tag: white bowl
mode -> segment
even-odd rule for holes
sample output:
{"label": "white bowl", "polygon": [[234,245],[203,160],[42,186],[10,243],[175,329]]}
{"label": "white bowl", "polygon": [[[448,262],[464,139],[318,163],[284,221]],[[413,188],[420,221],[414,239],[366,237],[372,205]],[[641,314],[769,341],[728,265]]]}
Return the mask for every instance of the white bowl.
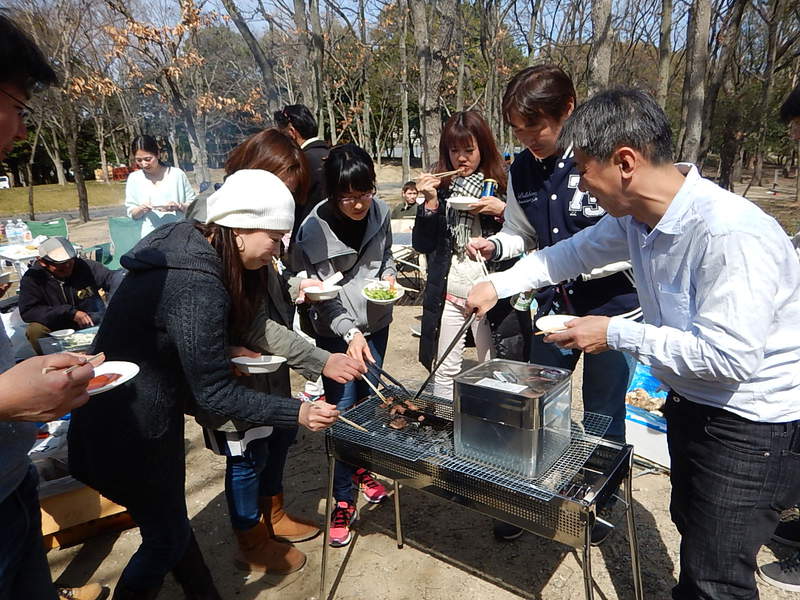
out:
{"label": "white bowl", "polygon": [[52,331],[47,335],[58,339],[62,339],[67,337],[75,333],[75,329],[64,329],[60,330]]}
{"label": "white bowl", "polygon": [[378,299],[372,298],[367,294],[367,290],[382,289],[389,289],[389,282],[385,281],[382,281],[369,284],[362,289],[362,296],[366,298],[369,301],[378,304],[393,304],[404,295],[404,288],[397,286],[394,289],[395,293],[395,297],[391,299]]}
{"label": "white bowl", "polygon": [[238,357],[231,359],[238,370],[245,374],[261,374],[274,372],[279,369],[282,364],[286,362],[286,358],[281,356],[271,355],[262,355],[256,358],[246,357]]}
{"label": "white bowl", "polygon": [[342,287],[337,285],[330,286],[311,286],[304,289],[304,293],[309,300],[313,302],[327,300],[337,297]]}
{"label": "white bowl", "polygon": [[565,324],[570,321],[579,317],[569,315],[553,314],[555,315],[546,315],[536,320],[535,324],[538,329],[545,332],[554,333],[564,331],[566,328]]}
{"label": "white bowl", "polygon": [[473,204],[477,203],[479,200],[478,198],[463,196],[454,196],[447,199],[447,206],[455,210],[470,210]]}

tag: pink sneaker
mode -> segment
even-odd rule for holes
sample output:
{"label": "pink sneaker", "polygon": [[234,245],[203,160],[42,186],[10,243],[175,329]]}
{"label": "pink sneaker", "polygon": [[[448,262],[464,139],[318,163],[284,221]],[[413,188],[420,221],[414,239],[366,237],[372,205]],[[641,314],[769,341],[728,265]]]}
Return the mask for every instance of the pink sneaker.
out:
{"label": "pink sneaker", "polygon": [[372,477],[370,473],[363,468],[358,468],[353,476],[353,483],[358,486],[362,492],[366,500],[371,503],[379,503],[387,497],[387,492],[384,486]]}
{"label": "pink sneaker", "polygon": [[346,501],[339,501],[331,514],[331,522],[329,534],[329,544],[333,547],[341,547],[350,543],[351,539],[351,525],[358,519],[358,512],[356,506]]}

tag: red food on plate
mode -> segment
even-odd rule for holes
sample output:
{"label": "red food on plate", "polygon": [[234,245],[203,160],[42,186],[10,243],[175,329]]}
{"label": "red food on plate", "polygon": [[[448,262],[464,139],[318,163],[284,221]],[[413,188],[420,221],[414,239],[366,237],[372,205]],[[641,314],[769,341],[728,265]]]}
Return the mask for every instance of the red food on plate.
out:
{"label": "red food on plate", "polygon": [[118,373],[109,373],[105,374],[99,375],[91,379],[87,387],[87,391],[92,391],[103,387],[112,383],[121,377],[122,375]]}

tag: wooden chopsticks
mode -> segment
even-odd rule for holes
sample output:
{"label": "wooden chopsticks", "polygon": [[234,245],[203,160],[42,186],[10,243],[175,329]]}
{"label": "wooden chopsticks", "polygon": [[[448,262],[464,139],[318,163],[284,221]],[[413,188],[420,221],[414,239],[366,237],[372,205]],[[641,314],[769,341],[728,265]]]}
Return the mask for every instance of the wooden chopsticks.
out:
{"label": "wooden chopsticks", "polygon": [[431,174],[431,176],[439,178],[452,176],[453,175],[460,174],[461,170],[462,169],[456,169],[454,170],[445,172],[435,173]]}
{"label": "wooden chopsticks", "polygon": [[343,422],[348,425],[362,432],[369,433],[369,430],[362,426],[340,415],[338,418],[338,420]]}
{"label": "wooden chopsticks", "polygon": [[[85,363],[71,366],[63,370],[64,374],[68,375],[76,369],[86,364],[90,364],[93,366],[95,366],[94,362],[101,358],[104,359],[105,357],[103,352],[98,353],[98,354],[88,357]],[[49,366],[42,369],[42,373],[43,375],[53,371],[57,371],[62,369],[62,367]]]}

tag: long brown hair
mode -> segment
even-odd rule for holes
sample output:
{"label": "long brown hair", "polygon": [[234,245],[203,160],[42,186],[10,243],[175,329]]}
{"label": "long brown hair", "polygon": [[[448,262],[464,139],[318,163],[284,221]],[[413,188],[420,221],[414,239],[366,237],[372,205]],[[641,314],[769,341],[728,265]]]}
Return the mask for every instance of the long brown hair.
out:
{"label": "long brown hair", "polygon": [[293,194],[296,204],[301,205],[305,203],[309,186],[309,168],[304,154],[297,144],[287,135],[276,128],[269,128],[252,135],[232,150],[227,159],[224,166],[227,176],[241,169],[259,169],[271,172],[285,182],[293,176],[296,180],[298,190]]}
{"label": "long brown hair", "polygon": [[215,250],[222,261],[223,282],[231,301],[229,316],[230,331],[237,337],[244,335],[252,324],[260,303],[265,298],[267,291],[266,269],[249,270],[244,267],[237,242],[237,235],[234,229],[214,223],[198,223],[194,225],[204,236]]}
{"label": "long brown hair", "polygon": [[501,193],[506,191],[507,176],[504,163],[488,124],[479,112],[472,110],[454,113],[448,120],[443,127],[439,145],[439,161],[436,167],[436,171],[450,171],[454,169],[449,156],[449,148],[455,144],[469,144],[473,137],[480,151],[481,159],[478,169],[485,177],[496,180]]}

